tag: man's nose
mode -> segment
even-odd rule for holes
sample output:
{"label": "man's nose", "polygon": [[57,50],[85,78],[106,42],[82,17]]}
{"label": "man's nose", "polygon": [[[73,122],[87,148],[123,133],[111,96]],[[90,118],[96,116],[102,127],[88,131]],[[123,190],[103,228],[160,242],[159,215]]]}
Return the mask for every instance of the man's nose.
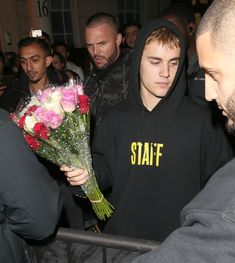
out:
{"label": "man's nose", "polygon": [[160,71],[160,76],[166,78],[168,78],[170,74],[169,73],[169,68],[167,64],[163,64],[162,66],[161,64]]}
{"label": "man's nose", "polygon": [[95,45],[94,45],[93,49],[93,53],[94,55],[98,55],[100,52],[99,47]]}
{"label": "man's nose", "polygon": [[214,81],[210,80],[210,78],[206,76],[205,77],[205,96],[207,101],[209,101],[216,100],[217,96],[216,89],[215,90],[215,85]]}
{"label": "man's nose", "polygon": [[32,69],[32,65],[30,61],[27,61],[26,64],[26,68],[28,71]]}

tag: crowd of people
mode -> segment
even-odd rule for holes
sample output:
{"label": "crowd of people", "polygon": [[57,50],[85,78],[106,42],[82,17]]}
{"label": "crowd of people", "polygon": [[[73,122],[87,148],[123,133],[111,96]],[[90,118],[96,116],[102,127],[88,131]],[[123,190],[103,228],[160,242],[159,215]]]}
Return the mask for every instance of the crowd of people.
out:
{"label": "crowd of people", "polygon": [[[235,83],[233,65],[234,54],[232,44],[235,37],[233,30],[235,7],[235,0],[214,0],[197,27],[192,7],[181,3],[172,5],[163,10],[158,18],[148,21],[142,26],[134,22],[128,23],[120,31],[117,21],[113,15],[102,12],[96,13],[88,19],[84,29],[84,38],[89,57],[90,69],[88,73],[81,67],[70,61],[70,50],[64,42],[52,43],[50,37],[44,31],[41,37],[27,37],[19,41],[17,52],[0,53],[0,109],[0,126],[1,162],[0,213],[2,233],[0,237],[0,242],[5,249],[0,254],[2,261],[11,258],[11,262],[17,262],[20,257],[24,263],[29,256],[25,239],[42,239],[54,234],[58,226],[145,239],[163,242],[159,249],[137,258],[133,262],[230,262],[235,258],[233,247],[235,233],[234,220],[234,139],[225,129],[225,124],[230,133],[234,132],[235,111],[234,106],[234,89]],[[112,217],[101,223],[93,212],[89,202],[80,188],[89,178],[89,170],[64,166],[58,167],[34,155],[25,144],[23,137],[10,119],[8,113],[15,112],[22,102],[51,85],[63,85],[72,80],[83,83],[85,94],[89,96],[90,102],[91,125],[90,140],[93,166],[98,184],[105,196],[115,208]],[[216,104],[223,112],[224,117],[221,116]]]}

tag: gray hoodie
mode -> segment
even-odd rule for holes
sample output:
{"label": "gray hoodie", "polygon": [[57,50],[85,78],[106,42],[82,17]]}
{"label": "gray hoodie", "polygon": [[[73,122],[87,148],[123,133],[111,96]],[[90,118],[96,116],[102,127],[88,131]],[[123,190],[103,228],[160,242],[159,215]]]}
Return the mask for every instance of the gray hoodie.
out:
{"label": "gray hoodie", "polygon": [[183,209],[181,217],[182,221],[182,226],[171,234],[159,248],[155,250],[136,258],[133,263],[149,262],[164,263],[207,263],[211,262],[230,263],[235,262],[235,158],[214,174],[204,189]]}

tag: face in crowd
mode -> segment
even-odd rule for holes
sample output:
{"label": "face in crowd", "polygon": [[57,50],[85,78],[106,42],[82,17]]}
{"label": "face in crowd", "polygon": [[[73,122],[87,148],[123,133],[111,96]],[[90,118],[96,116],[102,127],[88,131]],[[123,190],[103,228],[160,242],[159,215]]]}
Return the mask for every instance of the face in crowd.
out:
{"label": "face in crowd", "polygon": [[58,45],[55,49],[54,52],[56,52],[60,54],[61,54],[66,60],[68,56],[68,52],[66,47],[62,45]]}
{"label": "face in crowd", "polygon": [[113,26],[108,24],[109,23],[103,23],[101,24],[95,25],[87,27],[86,26],[85,33],[85,38],[87,49],[91,57],[96,68],[101,70],[106,68],[110,65],[114,63],[118,57],[120,53],[120,46],[122,39],[121,33],[117,33]]}
{"label": "face in crowd", "polygon": [[165,97],[172,84],[176,74],[178,68],[180,55],[180,47],[173,43],[169,44],[163,43],[157,39],[153,39],[148,43],[146,44],[143,53],[141,61],[140,70],[140,93],[144,104],[147,109],[151,111],[163,97]]}
{"label": "face in crowd", "polygon": [[130,26],[126,28],[124,33],[125,37],[125,41],[128,47],[132,49],[133,49],[136,41],[136,39],[139,29],[137,26]]}
{"label": "face in crowd", "polygon": [[233,47],[229,50],[220,48],[212,44],[210,37],[210,33],[206,32],[198,37],[197,42],[197,49],[199,57],[199,63],[205,73],[205,89],[206,99],[209,101],[215,100],[218,106],[222,111],[223,115],[227,116],[227,128],[231,133],[235,134],[235,65],[234,67],[235,55]]}
{"label": "face in crowd", "polygon": [[37,44],[33,43],[25,47],[21,47],[19,51],[19,55],[20,63],[24,71],[28,77],[30,82],[34,83],[38,83],[41,80],[47,76],[47,67],[51,64],[52,60],[52,56],[47,56],[42,48]]}
{"label": "face in crowd", "polygon": [[59,70],[63,70],[65,66],[65,64],[62,60],[61,62],[61,59],[58,54],[54,54],[53,57],[52,64],[55,69]]}

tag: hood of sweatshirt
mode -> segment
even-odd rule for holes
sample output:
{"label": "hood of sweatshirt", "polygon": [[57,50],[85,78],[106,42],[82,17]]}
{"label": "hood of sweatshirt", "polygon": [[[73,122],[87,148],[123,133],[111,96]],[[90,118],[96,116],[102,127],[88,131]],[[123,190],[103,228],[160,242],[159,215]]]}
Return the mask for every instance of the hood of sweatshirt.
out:
{"label": "hood of sweatshirt", "polygon": [[185,55],[186,51],[184,38],[182,34],[174,24],[168,21],[163,20],[159,19],[156,19],[149,22],[142,27],[138,34],[135,46],[133,52],[132,56],[131,69],[129,79],[129,92],[128,99],[133,106],[142,112],[145,108],[142,101],[140,94],[140,80],[139,76],[140,66],[142,55],[145,45],[146,40],[153,31],[159,28],[165,27],[169,29],[175,33],[178,37],[180,41],[180,56],[179,65],[173,82],[165,97],[158,103],[152,111],[152,113],[158,112],[159,115],[163,115],[171,113],[176,111],[181,104],[183,98],[185,93],[186,87],[186,79],[184,63],[185,61]]}

